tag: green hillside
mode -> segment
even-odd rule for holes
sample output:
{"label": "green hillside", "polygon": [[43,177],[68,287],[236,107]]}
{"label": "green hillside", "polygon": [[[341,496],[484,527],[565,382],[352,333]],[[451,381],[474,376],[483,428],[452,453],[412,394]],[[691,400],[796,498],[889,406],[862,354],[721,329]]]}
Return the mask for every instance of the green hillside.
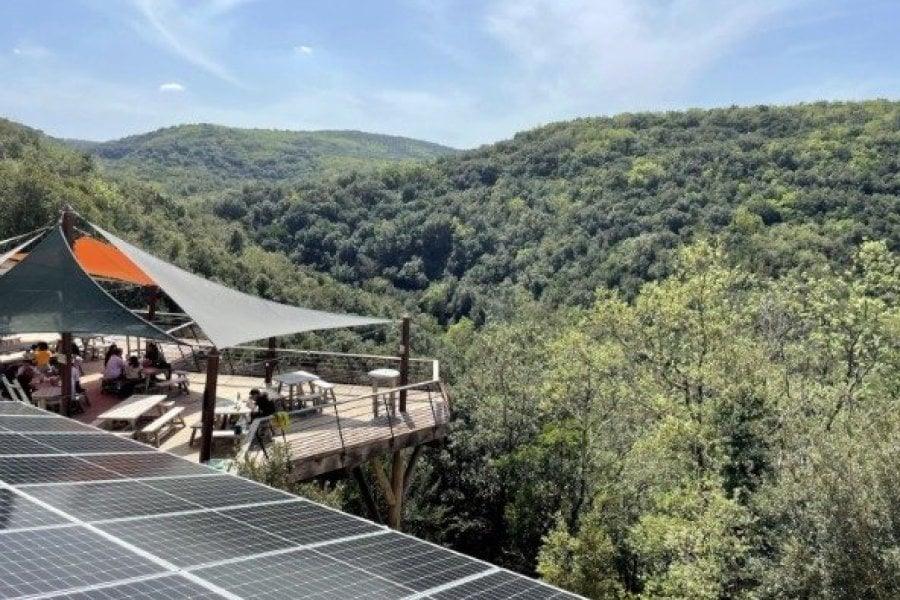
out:
{"label": "green hillside", "polygon": [[413,139],[351,131],[326,131],[304,132],[233,128],[207,124],[197,124],[172,127],[102,143],[67,140],[62,142],[97,156],[108,172],[117,175],[132,175],[144,181],[158,183],[168,192],[177,195],[191,195],[243,184],[253,180],[276,181],[295,179],[331,170],[367,167],[374,164],[432,158],[454,152],[451,148]]}
{"label": "green hillside", "polygon": [[[437,159],[330,170],[299,180],[251,182],[222,162],[220,178],[185,165],[183,179],[210,183],[201,201],[184,202],[147,185],[161,181],[149,167],[143,182],[123,171],[109,179],[91,157],[8,121],[0,121],[0,234],[18,233],[45,223],[68,201],[86,216],[195,271],[272,298],[323,308],[392,316],[405,309],[413,313],[415,354],[436,352],[453,400],[452,431],[445,445],[424,451],[403,504],[404,530],[600,600],[851,599],[900,597],[900,418],[900,102],[874,101],[622,115],[552,124],[482,148]],[[363,502],[353,481],[324,483],[302,491],[362,515]],[[303,344],[394,352],[389,338],[340,332],[329,339],[305,337]]]}
{"label": "green hillside", "polygon": [[[68,202],[86,219],[134,240],[152,252],[192,271],[247,291],[277,300],[328,310],[338,310],[362,314],[398,316],[407,311],[397,299],[356,290],[306,268],[291,264],[285,257],[264,251],[248,239],[241,228],[180,202],[133,178],[123,177],[111,180],[97,167],[94,157],[61,144],[38,131],[0,118],[0,206],[3,210],[0,222],[0,237],[12,236],[44,226],[58,218],[61,207]],[[384,341],[384,332],[374,334],[375,338],[363,339],[350,332],[343,332],[332,338],[339,346],[357,349]]]}
{"label": "green hillside", "polygon": [[423,307],[445,321],[475,314],[482,318],[518,290],[554,305],[588,306],[597,288],[613,287],[634,295],[642,282],[668,275],[674,251],[684,243],[706,235],[723,234],[733,254],[769,274],[826,259],[845,262],[857,242],[866,239],[887,239],[892,249],[900,247],[900,104],[889,102],[720,109],[654,114],[631,114],[559,123],[517,135],[511,140],[426,163],[389,165],[372,172],[348,174],[286,186],[250,186],[220,199],[216,212],[245,226],[260,244],[341,280],[378,289],[386,285],[414,292]]}

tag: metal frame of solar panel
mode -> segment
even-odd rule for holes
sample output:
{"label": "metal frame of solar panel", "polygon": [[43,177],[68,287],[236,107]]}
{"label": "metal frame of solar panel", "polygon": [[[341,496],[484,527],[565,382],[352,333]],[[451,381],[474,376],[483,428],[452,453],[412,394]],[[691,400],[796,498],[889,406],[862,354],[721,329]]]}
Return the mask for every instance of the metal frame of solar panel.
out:
{"label": "metal frame of solar panel", "polygon": [[119,598],[305,598],[506,599],[577,598],[570,593],[390,529],[236,476],[222,473],[146,446],[20,403],[0,402],[0,597],[104,599]]}

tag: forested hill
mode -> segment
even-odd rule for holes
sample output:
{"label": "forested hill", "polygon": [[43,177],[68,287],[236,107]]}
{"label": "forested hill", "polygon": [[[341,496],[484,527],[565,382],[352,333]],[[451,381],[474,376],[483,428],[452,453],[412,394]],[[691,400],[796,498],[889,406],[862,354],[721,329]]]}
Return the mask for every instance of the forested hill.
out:
{"label": "forested hill", "polygon": [[900,243],[900,102],[871,102],[702,110],[653,114],[631,114],[558,123],[516,135],[513,139],[428,163],[388,165],[374,172],[355,173],[289,186],[252,186],[222,198],[215,208],[219,215],[241,222],[260,244],[349,283],[414,290],[424,308],[444,320],[490,312],[518,289],[557,305],[588,305],[598,288],[614,287],[633,295],[643,281],[662,278],[670,271],[673,252],[681,243],[709,234],[724,234],[731,254],[772,275],[824,259],[844,261],[863,238],[885,239],[893,249]]}
{"label": "forested hill", "polygon": [[[227,223],[199,209],[160,193],[143,183],[127,176],[111,180],[98,168],[92,156],[63,145],[36,130],[0,118],[0,239],[39,228],[56,220],[63,205],[69,203],[87,220],[120,233],[156,254],[194,272],[249,292],[273,299],[314,308],[393,317],[407,311],[396,299],[352,289],[306,268],[290,264],[284,256],[263,251],[249,240],[241,228]],[[364,337],[345,330],[331,339],[338,347],[374,349],[386,332],[364,332]]]}
{"label": "forested hill", "polygon": [[291,131],[235,128],[206,124],[173,126],[148,133],[102,143],[67,140],[61,142],[97,156],[110,174],[132,175],[144,181],[158,183],[168,192],[177,195],[188,195],[222,189],[254,180],[277,181],[294,179],[331,170],[368,167],[372,164],[432,158],[454,152],[451,148],[423,141],[400,137],[352,131]]}

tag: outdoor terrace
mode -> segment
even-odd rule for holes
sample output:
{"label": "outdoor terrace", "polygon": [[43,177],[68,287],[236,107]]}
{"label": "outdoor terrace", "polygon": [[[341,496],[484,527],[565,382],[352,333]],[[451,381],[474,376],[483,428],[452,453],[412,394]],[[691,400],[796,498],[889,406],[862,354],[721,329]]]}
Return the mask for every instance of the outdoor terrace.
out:
{"label": "outdoor terrace", "polygon": [[[222,351],[216,397],[229,400],[246,399],[253,388],[266,389],[265,377],[268,364],[274,375],[303,370],[333,384],[334,400],[302,408],[296,403],[290,411],[290,425],[283,433],[276,429],[275,441],[287,443],[294,466],[294,476],[300,481],[330,472],[354,467],[367,460],[387,453],[436,441],[445,436],[450,410],[447,392],[440,380],[439,365],[435,360],[409,359],[409,385],[381,388],[374,395],[368,371],[380,368],[400,369],[400,357],[312,351],[242,347]],[[171,434],[160,443],[162,449],[193,460],[199,460],[199,433],[191,446],[192,424],[200,421],[202,394],[206,380],[204,355],[199,348],[163,348],[174,368],[188,371],[190,394],[172,395],[176,406],[182,407],[186,427]],[[85,363],[87,375],[83,380],[92,403],[83,414],[75,416],[78,420],[99,425],[98,415],[119,403],[120,399],[101,392],[99,383],[102,361]],[[217,457],[240,456],[262,461],[268,457],[268,445],[247,444],[237,447],[232,439],[214,439],[213,454]],[[406,410],[390,413],[391,395],[399,406],[401,395],[406,397]],[[118,340],[123,347],[139,348],[139,342]],[[252,428],[244,438],[245,442],[256,438]],[[373,415],[373,400],[378,407],[378,417]]]}

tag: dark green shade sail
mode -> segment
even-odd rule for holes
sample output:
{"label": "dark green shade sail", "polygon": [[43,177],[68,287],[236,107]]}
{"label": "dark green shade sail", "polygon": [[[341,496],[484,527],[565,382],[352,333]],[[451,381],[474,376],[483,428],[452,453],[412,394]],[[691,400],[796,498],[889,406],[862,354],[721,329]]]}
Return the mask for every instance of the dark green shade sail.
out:
{"label": "dark green shade sail", "polygon": [[117,301],[88,276],[77,262],[59,227],[53,227],[23,261],[0,278],[0,335],[43,332],[69,332],[75,334],[108,334],[136,336],[179,343],[176,339],[137,316]]}

